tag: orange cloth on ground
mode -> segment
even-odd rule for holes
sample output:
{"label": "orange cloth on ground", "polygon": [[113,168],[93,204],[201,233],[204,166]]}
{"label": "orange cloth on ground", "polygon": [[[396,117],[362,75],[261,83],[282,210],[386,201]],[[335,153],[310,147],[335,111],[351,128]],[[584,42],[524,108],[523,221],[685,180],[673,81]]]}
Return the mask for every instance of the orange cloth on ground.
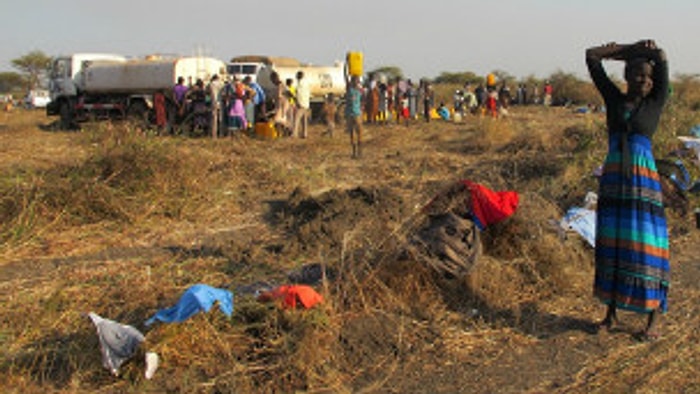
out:
{"label": "orange cloth on ground", "polygon": [[283,285],[273,290],[269,293],[269,297],[273,299],[278,299],[282,301],[282,305],[286,308],[290,308],[295,309],[299,302],[304,308],[309,309],[323,301],[323,297],[312,288],[305,285]]}

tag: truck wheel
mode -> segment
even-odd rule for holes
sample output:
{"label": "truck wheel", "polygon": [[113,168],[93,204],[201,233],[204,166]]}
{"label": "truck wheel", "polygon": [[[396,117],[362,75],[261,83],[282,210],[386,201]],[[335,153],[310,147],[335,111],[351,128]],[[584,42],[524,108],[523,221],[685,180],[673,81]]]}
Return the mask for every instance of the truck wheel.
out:
{"label": "truck wheel", "polygon": [[73,117],[71,104],[66,100],[61,101],[59,108],[59,118],[60,116],[59,126],[61,130],[70,130],[73,125]]}

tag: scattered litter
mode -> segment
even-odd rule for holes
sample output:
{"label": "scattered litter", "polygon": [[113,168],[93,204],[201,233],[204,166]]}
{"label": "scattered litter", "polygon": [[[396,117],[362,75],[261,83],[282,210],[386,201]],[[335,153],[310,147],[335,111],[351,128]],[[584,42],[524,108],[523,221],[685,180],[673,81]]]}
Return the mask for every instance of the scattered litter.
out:
{"label": "scattered litter", "polygon": [[111,372],[114,376],[118,376],[120,366],[134,355],[138,347],[145,339],[144,335],[137,329],[128,325],[124,325],[109,319],[105,319],[93,312],[89,312],[88,316],[96,327],[99,339],[102,356],[103,366]]}
{"label": "scattered litter", "polygon": [[[487,226],[500,222],[514,214],[519,203],[519,194],[514,191],[494,191],[478,183],[467,180],[461,180],[450,187],[444,192],[433,198],[423,210],[427,213],[441,214],[456,208],[455,213],[461,216],[471,218],[480,230],[485,230]],[[452,206],[456,202],[459,206]]]}
{"label": "scattered litter", "polygon": [[578,233],[587,241],[590,246],[595,247],[596,216],[596,212],[592,210],[579,207],[574,207],[569,209],[563,219],[561,220],[560,225],[562,229],[567,231],[572,230]]}
{"label": "scattered litter", "polygon": [[229,290],[215,288],[204,284],[196,284],[187,289],[175,306],[160,310],[145,322],[145,326],[150,326],[157,320],[167,323],[176,322],[182,322],[200,311],[209,312],[214,303],[218,303],[219,308],[227,317],[231,317],[233,310],[233,295]]}
{"label": "scattered litter", "polygon": [[146,366],[145,373],[145,378],[149,380],[153,377],[159,365],[159,358],[157,354],[153,352],[147,352],[145,355],[145,362]]}
{"label": "scattered litter", "polygon": [[439,272],[451,274],[452,276],[459,277],[469,272],[477,262],[481,254],[481,246],[480,233],[474,221],[463,217],[449,210],[447,213],[430,215],[425,223],[415,234],[411,239],[409,249],[418,252],[424,261]]}
{"label": "scattered litter", "polygon": [[272,301],[281,301],[283,307],[285,308],[296,309],[298,305],[307,309],[311,308],[320,303],[323,302],[323,297],[312,288],[310,286],[302,285],[283,285],[271,291],[263,293],[258,297],[258,300],[263,302]]}
{"label": "scattered litter", "polygon": [[697,125],[692,126],[689,131],[692,136],[700,138],[700,124],[695,124]]}
{"label": "scattered litter", "polygon": [[504,220],[514,214],[517,208],[519,201],[519,196],[517,192],[513,191],[503,191],[495,192],[480,184],[466,180],[461,181],[468,187],[471,193],[472,209],[476,225],[483,231],[488,226]]}
{"label": "scattered litter", "polygon": [[677,138],[683,143],[685,148],[694,151],[697,160],[700,161],[700,135],[695,137],[678,136]]}
{"label": "scattered litter", "polygon": [[246,285],[240,285],[235,288],[234,291],[237,296],[252,296],[256,297],[265,292],[269,292],[278,286],[272,282],[266,281],[257,281],[253,283]]}
{"label": "scattered litter", "polygon": [[596,221],[596,209],[598,197],[596,193],[590,192],[586,195],[584,202],[584,207],[571,207],[558,224],[563,236],[567,231],[574,231],[582,236],[591,247],[595,247]]}

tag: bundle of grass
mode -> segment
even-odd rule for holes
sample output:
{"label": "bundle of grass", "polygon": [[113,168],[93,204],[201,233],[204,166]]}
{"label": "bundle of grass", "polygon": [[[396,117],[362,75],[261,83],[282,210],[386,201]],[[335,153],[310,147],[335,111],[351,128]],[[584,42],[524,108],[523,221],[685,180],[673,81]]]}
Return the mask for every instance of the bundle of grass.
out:
{"label": "bundle of grass", "polygon": [[484,253],[506,264],[518,265],[523,276],[529,277],[528,281],[534,286],[532,290],[540,297],[546,297],[551,294],[565,292],[574,288],[589,284],[583,277],[590,278],[593,258],[592,251],[582,238],[574,237],[563,239],[552,223],[561,217],[561,211],[551,202],[534,193],[523,193],[517,213],[507,220],[489,227],[483,234]]}

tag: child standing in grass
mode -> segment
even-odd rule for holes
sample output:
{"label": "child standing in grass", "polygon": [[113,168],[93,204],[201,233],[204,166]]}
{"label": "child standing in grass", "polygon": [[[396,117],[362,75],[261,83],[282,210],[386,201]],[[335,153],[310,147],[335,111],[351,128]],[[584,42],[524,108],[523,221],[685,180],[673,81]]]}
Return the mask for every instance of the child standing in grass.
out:
{"label": "child standing in grass", "polygon": [[323,108],[323,112],[325,117],[325,121],[327,126],[327,130],[325,134],[333,138],[335,127],[335,121],[337,109],[337,106],[335,101],[335,97],[333,93],[329,93],[326,97]]}

